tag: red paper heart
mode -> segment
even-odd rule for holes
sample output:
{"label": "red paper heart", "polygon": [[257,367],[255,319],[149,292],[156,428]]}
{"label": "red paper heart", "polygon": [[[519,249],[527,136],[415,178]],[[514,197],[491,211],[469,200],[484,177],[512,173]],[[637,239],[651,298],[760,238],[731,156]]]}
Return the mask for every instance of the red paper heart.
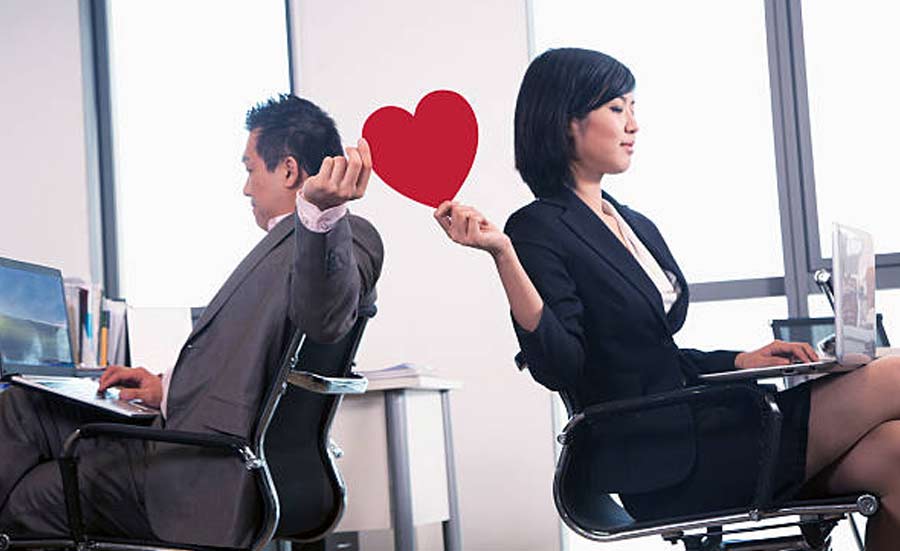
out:
{"label": "red paper heart", "polygon": [[468,102],[458,93],[446,90],[430,92],[419,102],[413,115],[398,107],[390,106],[379,108],[366,119],[362,134],[371,146],[374,171],[391,187],[406,197],[435,208],[443,201],[453,199],[469,173],[477,150],[478,132],[475,114]]}

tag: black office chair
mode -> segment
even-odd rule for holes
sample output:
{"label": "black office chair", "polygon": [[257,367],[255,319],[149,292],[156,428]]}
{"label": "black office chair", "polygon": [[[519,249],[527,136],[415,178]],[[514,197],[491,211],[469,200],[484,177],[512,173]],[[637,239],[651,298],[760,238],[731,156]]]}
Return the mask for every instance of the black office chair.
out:
{"label": "black office chair", "polygon": [[[637,398],[604,403],[587,407],[574,413],[558,438],[562,448],[555,472],[553,491],[556,508],[564,523],[580,536],[599,542],[609,542],[656,535],[674,544],[681,542],[688,551],[713,550],[817,550],[829,550],[829,532],[846,515],[856,512],[869,517],[876,512],[879,504],[876,496],[865,494],[828,499],[802,500],[775,504],[772,495],[781,426],[781,414],[774,399],[775,387],[752,384],[708,384]],[[756,405],[761,429],[756,437],[762,446],[761,468],[753,502],[746,507],[706,512],[702,514],[644,522],[635,521],[613,498],[611,493],[599,493],[586,487],[573,472],[579,470],[578,463],[589,459],[591,446],[598,444],[587,439],[587,427],[593,424],[614,423],[623,416],[678,404],[699,404],[706,400],[715,400],[717,404],[749,400]],[[725,540],[738,535],[743,538],[755,531],[798,526],[800,533],[783,536],[762,536],[755,539]],[[727,528],[738,523],[754,523],[750,527]],[[571,414],[570,402],[563,396]],[[780,519],[777,523],[765,522],[772,519]]]}
{"label": "black office chair", "polygon": [[77,464],[74,454],[79,442],[87,438],[110,437],[158,441],[218,450],[231,455],[253,473],[263,499],[264,510],[259,528],[249,549],[260,551],[274,538],[290,541],[307,542],[321,539],[336,526],[346,506],[346,489],[333,460],[342,452],[329,440],[330,426],[343,394],[364,393],[367,383],[366,379],[352,373],[353,360],[366,324],[375,313],[374,306],[371,311],[362,312],[352,330],[337,343],[325,345],[308,341],[299,331],[294,335],[279,367],[269,374],[270,385],[250,441],[227,435],[153,429],[147,427],[108,423],[95,423],[82,426],[68,438],[59,462],[63,477],[70,531],[70,538],[14,540],[0,533],[0,550],[27,548],[57,549],[64,548],[133,551],[153,549],[200,549],[197,545],[155,541],[135,541],[85,534],[78,489]]}
{"label": "black office chair", "polygon": [[[657,535],[674,544],[681,542],[689,551],[712,550],[770,551],[811,550],[824,551],[830,548],[830,532],[840,520],[849,519],[859,551],[864,551],[864,545],[852,517],[853,512],[868,517],[877,513],[879,502],[875,496],[867,493],[826,499],[802,500],[780,503],[773,502],[773,488],[780,437],[782,416],[774,399],[775,387],[770,385],[733,384],[704,384],[674,391],[637,398],[604,403],[582,408],[561,394],[571,419],[557,439],[562,446],[554,477],[553,492],[557,511],[568,527],[581,536],[599,542],[608,542]],[[725,401],[750,401],[756,405],[761,433],[756,436],[761,445],[761,467],[753,502],[746,507],[647,522],[636,521],[613,498],[611,493],[598,493],[588,490],[573,473],[579,461],[589,460],[590,448],[597,442],[588,442],[585,428],[592,424],[613,423],[622,416],[679,404],[699,404],[706,400],[714,400],[720,405]],[[805,340],[815,345],[819,341],[796,338],[795,332],[804,326],[812,339],[821,332],[820,339],[833,332],[834,318],[824,318],[825,329],[817,318],[812,325],[807,321],[778,320],[772,325],[777,337],[786,340]],[[733,536],[745,537],[757,531],[798,526],[799,533],[783,536],[761,536],[754,539],[725,540]],[[829,274],[821,272],[816,274],[816,281],[834,307]],[[879,314],[877,321],[879,346],[890,346]],[[752,523],[750,527],[727,528],[738,523]],[[522,368],[521,352],[516,363]]]}

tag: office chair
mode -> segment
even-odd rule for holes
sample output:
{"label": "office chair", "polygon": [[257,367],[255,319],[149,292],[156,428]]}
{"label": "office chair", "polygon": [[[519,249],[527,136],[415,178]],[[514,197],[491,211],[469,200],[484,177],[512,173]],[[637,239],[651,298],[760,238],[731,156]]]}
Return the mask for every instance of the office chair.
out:
{"label": "office chair", "polygon": [[[706,384],[664,393],[588,406],[574,413],[558,438],[562,448],[556,469],[553,485],[554,500],[558,513],[566,525],[582,537],[599,542],[610,542],[656,535],[673,544],[682,543],[686,551],[736,550],[747,551],[829,550],[829,532],[844,516],[855,512],[869,517],[877,512],[879,504],[876,496],[865,494],[833,498],[775,503],[772,496],[781,427],[781,414],[774,399],[775,389],[770,385],[733,384]],[[614,423],[620,417],[678,404],[699,404],[706,400],[715,400],[717,404],[750,400],[755,405],[759,418],[760,434],[755,435],[761,445],[761,467],[753,501],[746,507],[706,512],[702,514],[648,521],[636,521],[613,499],[612,494],[588,489],[573,472],[579,470],[577,464],[590,458],[590,447],[597,444],[586,437],[591,424]],[[756,531],[799,526],[800,534],[780,536],[761,536],[755,539],[725,540],[738,534],[742,538]],[[739,522],[754,525],[728,529]],[[562,396],[571,413],[571,401]],[[779,518],[776,524],[761,522]]]}
{"label": "office chair", "polygon": [[356,323],[346,336],[334,344],[313,343],[298,331],[293,336],[280,365],[269,372],[269,389],[262,406],[250,441],[228,435],[153,429],[148,427],[108,423],[93,423],[82,426],[70,435],[59,460],[64,486],[70,533],[68,538],[15,540],[0,533],[0,551],[24,548],[140,551],[154,549],[201,549],[199,545],[156,541],[136,541],[92,535],[85,532],[78,489],[76,450],[80,441],[98,437],[127,438],[180,444],[219,451],[232,456],[253,473],[263,502],[263,512],[257,532],[249,549],[260,551],[274,538],[288,541],[307,542],[321,539],[336,526],[346,506],[346,489],[334,461],[342,453],[329,438],[330,426],[343,395],[365,392],[367,379],[352,373],[353,360],[366,324],[376,311],[373,306],[371,311],[361,312]]}
{"label": "office chair", "polygon": [[[858,548],[864,551],[864,545],[852,517],[853,512],[869,517],[877,512],[879,505],[877,497],[867,493],[823,499],[803,500],[777,503],[772,499],[780,437],[782,416],[774,397],[776,389],[770,385],[729,383],[725,384],[704,384],[659,394],[598,404],[582,408],[562,392],[561,396],[571,419],[557,438],[562,447],[553,482],[554,501],[559,515],[567,526],[582,537],[599,542],[609,542],[656,535],[673,544],[682,543],[687,551],[737,550],[753,551],[830,550],[830,531],[840,520],[849,519]],[[755,436],[761,444],[760,472],[752,503],[745,507],[652,521],[636,521],[612,498],[612,494],[588,490],[573,472],[578,470],[578,463],[589,459],[591,441],[586,437],[591,424],[615,423],[617,418],[677,404],[699,404],[707,400],[754,403],[758,414],[760,433]],[[798,340],[792,332],[802,328],[811,336],[825,328],[822,337],[833,332],[833,317],[803,321],[779,320],[772,324],[776,339]],[[725,540],[735,536],[746,537],[754,532],[798,526],[799,534],[776,536],[761,535],[753,539]],[[834,307],[828,274],[816,273],[816,280]],[[877,322],[879,346],[889,346],[880,315]],[[752,523],[749,527],[728,528],[739,523]],[[523,368],[521,352],[515,360]]]}

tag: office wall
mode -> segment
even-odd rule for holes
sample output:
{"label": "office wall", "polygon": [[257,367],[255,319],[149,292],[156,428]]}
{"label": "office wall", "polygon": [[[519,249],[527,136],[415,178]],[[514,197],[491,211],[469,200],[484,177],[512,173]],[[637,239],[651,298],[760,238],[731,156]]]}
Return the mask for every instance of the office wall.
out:
{"label": "office wall", "polygon": [[3,129],[0,133],[0,166],[4,167],[0,180],[0,255],[59,267],[68,275],[91,278],[90,230],[87,188],[81,45],[78,2],[51,0],[3,0],[0,4],[0,72],[4,80],[0,90],[0,108]]}
{"label": "office wall", "polygon": [[[358,357],[361,368],[378,368],[406,361],[432,365],[441,375],[463,381],[465,387],[452,395],[453,416],[464,550],[551,550],[559,548],[557,516],[552,505],[551,487],[554,458],[549,394],[515,369],[512,358],[517,349],[503,293],[488,254],[451,244],[433,220],[431,209],[406,200],[375,177],[365,198],[351,208],[375,222],[385,242],[384,272],[379,287],[379,313],[369,328]],[[512,125],[516,89],[528,63],[525,2],[521,0],[490,0],[461,3],[432,0],[344,1],[338,9],[326,1],[293,0],[296,83],[298,91],[322,105],[336,119],[345,143],[355,143],[367,115],[382,105],[398,105],[411,112],[420,98],[431,90],[450,88],[469,99],[480,121],[479,149],[471,172],[457,199],[475,205],[501,226],[512,211],[532,198],[513,168]]]}

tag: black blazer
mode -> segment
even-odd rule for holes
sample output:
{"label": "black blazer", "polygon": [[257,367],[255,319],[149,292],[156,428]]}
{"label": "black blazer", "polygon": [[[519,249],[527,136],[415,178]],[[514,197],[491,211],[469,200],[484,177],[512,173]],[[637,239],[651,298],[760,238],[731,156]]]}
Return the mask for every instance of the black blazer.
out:
{"label": "black blazer", "polygon": [[[520,260],[545,303],[537,329],[529,333],[513,322],[530,374],[545,387],[560,392],[575,412],[593,404],[682,388],[700,373],[734,369],[735,352],[704,352],[676,347],[673,337],[685,320],[689,299],[688,284],[657,228],[648,218],[618,203],[604,193],[665,271],[673,274],[682,293],[666,315],[658,290],[634,258],[596,214],[568,188],[555,196],[539,199],[511,215],[504,231],[510,236]],[[591,463],[582,465],[582,476],[596,491],[634,493],[654,490],[682,481],[691,470],[696,452],[691,409],[686,406],[676,406],[630,416],[608,426],[590,426],[591,436],[578,440],[590,443]]]}

